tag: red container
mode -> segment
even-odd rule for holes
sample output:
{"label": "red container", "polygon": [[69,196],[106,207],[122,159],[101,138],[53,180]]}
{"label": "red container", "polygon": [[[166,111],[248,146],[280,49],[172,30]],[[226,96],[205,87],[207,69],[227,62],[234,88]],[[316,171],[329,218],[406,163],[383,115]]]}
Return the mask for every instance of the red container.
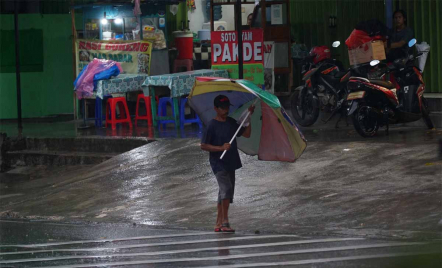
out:
{"label": "red container", "polygon": [[191,32],[175,31],[177,32],[173,32],[173,34],[175,38],[175,45],[178,51],[178,54],[177,59],[193,59],[193,35]]}

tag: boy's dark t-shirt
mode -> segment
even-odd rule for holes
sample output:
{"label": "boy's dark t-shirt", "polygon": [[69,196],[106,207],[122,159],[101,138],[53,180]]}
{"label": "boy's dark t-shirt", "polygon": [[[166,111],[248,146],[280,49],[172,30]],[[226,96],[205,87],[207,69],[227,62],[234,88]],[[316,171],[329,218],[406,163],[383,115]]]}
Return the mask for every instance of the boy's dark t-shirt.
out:
{"label": "boy's dark t-shirt", "polygon": [[[203,134],[201,143],[205,144],[209,144],[215,146],[221,146],[226,143],[229,143],[239,126],[235,119],[228,117],[225,122],[218,121],[214,119],[211,120],[208,125]],[[210,162],[213,172],[216,173],[224,170],[229,171],[233,171],[242,167],[241,161],[238,152],[236,139],[233,140],[230,150],[229,149],[221,160],[220,158],[223,152],[210,152],[209,162]],[[244,126],[238,133],[237,137],[241,136],[245,130]]]}

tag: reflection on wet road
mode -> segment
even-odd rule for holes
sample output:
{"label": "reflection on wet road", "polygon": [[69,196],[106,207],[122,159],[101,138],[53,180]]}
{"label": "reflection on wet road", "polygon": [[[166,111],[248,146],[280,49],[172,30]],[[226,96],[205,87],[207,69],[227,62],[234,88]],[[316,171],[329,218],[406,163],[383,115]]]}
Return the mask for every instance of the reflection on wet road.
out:
{"label": "reflection on wet road", "polygon": [[[0,248],[0,267],[61,267],[65,268],[84,267],[112,267],[116,266],[145,267],[256,267],[305,265],[309,267],[320,264],[324,267],[353,267],[362,265],[367,267],[414,267],[409,265],[418,262],[426,267],[436,267],[441,258],[438,256],[437,243],[431,242],[422,242],[392,241],[373,240],[355,237],[307,237],[309,236],[264,234],[259,235],[231,234],[169,230],[135,229],[121,226],[117,227],[101,226],[100,230],[92,238],[107,229],[113,229],[115,233],[108,233],[111,237],[82,240],[73,240],[84,235],[89,235],[100,226],[71,225],[69,230],[76,230],[63,239],[42,243],[31,243],[18,239],[9,244],[1,243]],[[46,236],[56,236],[57,232],[63,232],[67,226],[42,223],[8,222],[4,221],[0,223],[2,233],[14,232],[14,228],[32,228],[35,236],[42,232]],[[124,237],[118,235],[129,235]]]}

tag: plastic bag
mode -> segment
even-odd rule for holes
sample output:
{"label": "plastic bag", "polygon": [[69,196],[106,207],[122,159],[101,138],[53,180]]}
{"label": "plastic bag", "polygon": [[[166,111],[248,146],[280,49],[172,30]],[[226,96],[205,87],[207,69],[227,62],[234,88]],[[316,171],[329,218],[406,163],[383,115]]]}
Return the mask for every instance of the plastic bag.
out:
{"label": "plastic bag", "polygon": [[381,35],[371,36],[364,31],[360,30],[354,29],[350,35],[345,42],[345,43],[350,51],[351,50],[357,48],[365,43],[370,42],[376,40],[382,40],[385,38]]}
{"label": "plastic bag", "polygon": [[175,16],[177,14],[178,10],[178,5],[170,5],[170,12],[173,13],[171,14]]}
{"label": "plastic bag", "polygon": [[137,30],[132,30],[133,36],[133,40],[140,40],[140,31],[139,29]]}
{"label": "plastic bag", "polygon": [[94,75],[94,89],[96,89],[97,83],[100,80],[111,79],[109,78],[117,76],[119,75],[121,71],[120,70],[119,63],[114,65],[108,69]]}
{"label": "plastic bag", "polygon": [[162,49],[166,48],[166,40],[164,34],[165,33],[161,30],[157,29],[153,31],[143,31],[143,39],[146,40],[154,40],[153,43],[153,49]]}
{"label": "plastic bag", "polygon": [[133,12],[135,17],[137,17],[142,14],[140,7],[140,0],[135,0]]}
{"label": "plastic bag", "polygon": [[[95,59],[82,69],[82,71],[74,82],[74,86],[77,94],[78,99],[79,99],[93,95],[93,91],[96,84],[96,81],[94,85],[94,80],[97,81],[95,78],[96,75],[108,70],[112,68],[112,70],[96,77],[106,77],[113,74],[117,75],[124,70],[121,67],[120,63],[111,60]],[[116,65],[117,69],[113,68]]]}
{"label": "plastic bag", "polygon": [[430,46],[425,42],[420,43],[422,44],[417,44],[415,45],[418,52],[419,53],[423,53],[421,57],[418,58],[418,66],[422,73],[424,70],[424,69],[428,55],[428,54],[430,51]]}

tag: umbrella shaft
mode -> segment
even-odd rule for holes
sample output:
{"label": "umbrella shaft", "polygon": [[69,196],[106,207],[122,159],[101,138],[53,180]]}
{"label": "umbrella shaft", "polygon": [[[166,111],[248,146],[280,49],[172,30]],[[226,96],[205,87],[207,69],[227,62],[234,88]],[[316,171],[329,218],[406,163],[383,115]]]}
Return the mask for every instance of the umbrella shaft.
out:
{"label": "umbrella shaft", "polygon": [[[233,136],[229,143],[230,144],[232,144],[233,141],[237,135],[239,131],[249,116],[250,115],[250,111],[248,111],[248,113],[246,117],[244,118],[239,127]],[[252,105],[254,106],[258,102],[259,98],[256,98]],[[224,150],[223,154],[221,155],[220,159],[222,159],[227,151],[228,150]]]}
{"label": "umbrella shaft", "polygon": [[[239,131],[242,127],[245,122],[249,116],[250,115],[250,111],[246,114],[248,115],[244,118],[239,127],[233,136],[229,143],[230,144],[232,144],[233,141],[237,135]],[[222,159],[227,151],[228,150],[224,150],[223,154],[221,155],[220,159]]]}

